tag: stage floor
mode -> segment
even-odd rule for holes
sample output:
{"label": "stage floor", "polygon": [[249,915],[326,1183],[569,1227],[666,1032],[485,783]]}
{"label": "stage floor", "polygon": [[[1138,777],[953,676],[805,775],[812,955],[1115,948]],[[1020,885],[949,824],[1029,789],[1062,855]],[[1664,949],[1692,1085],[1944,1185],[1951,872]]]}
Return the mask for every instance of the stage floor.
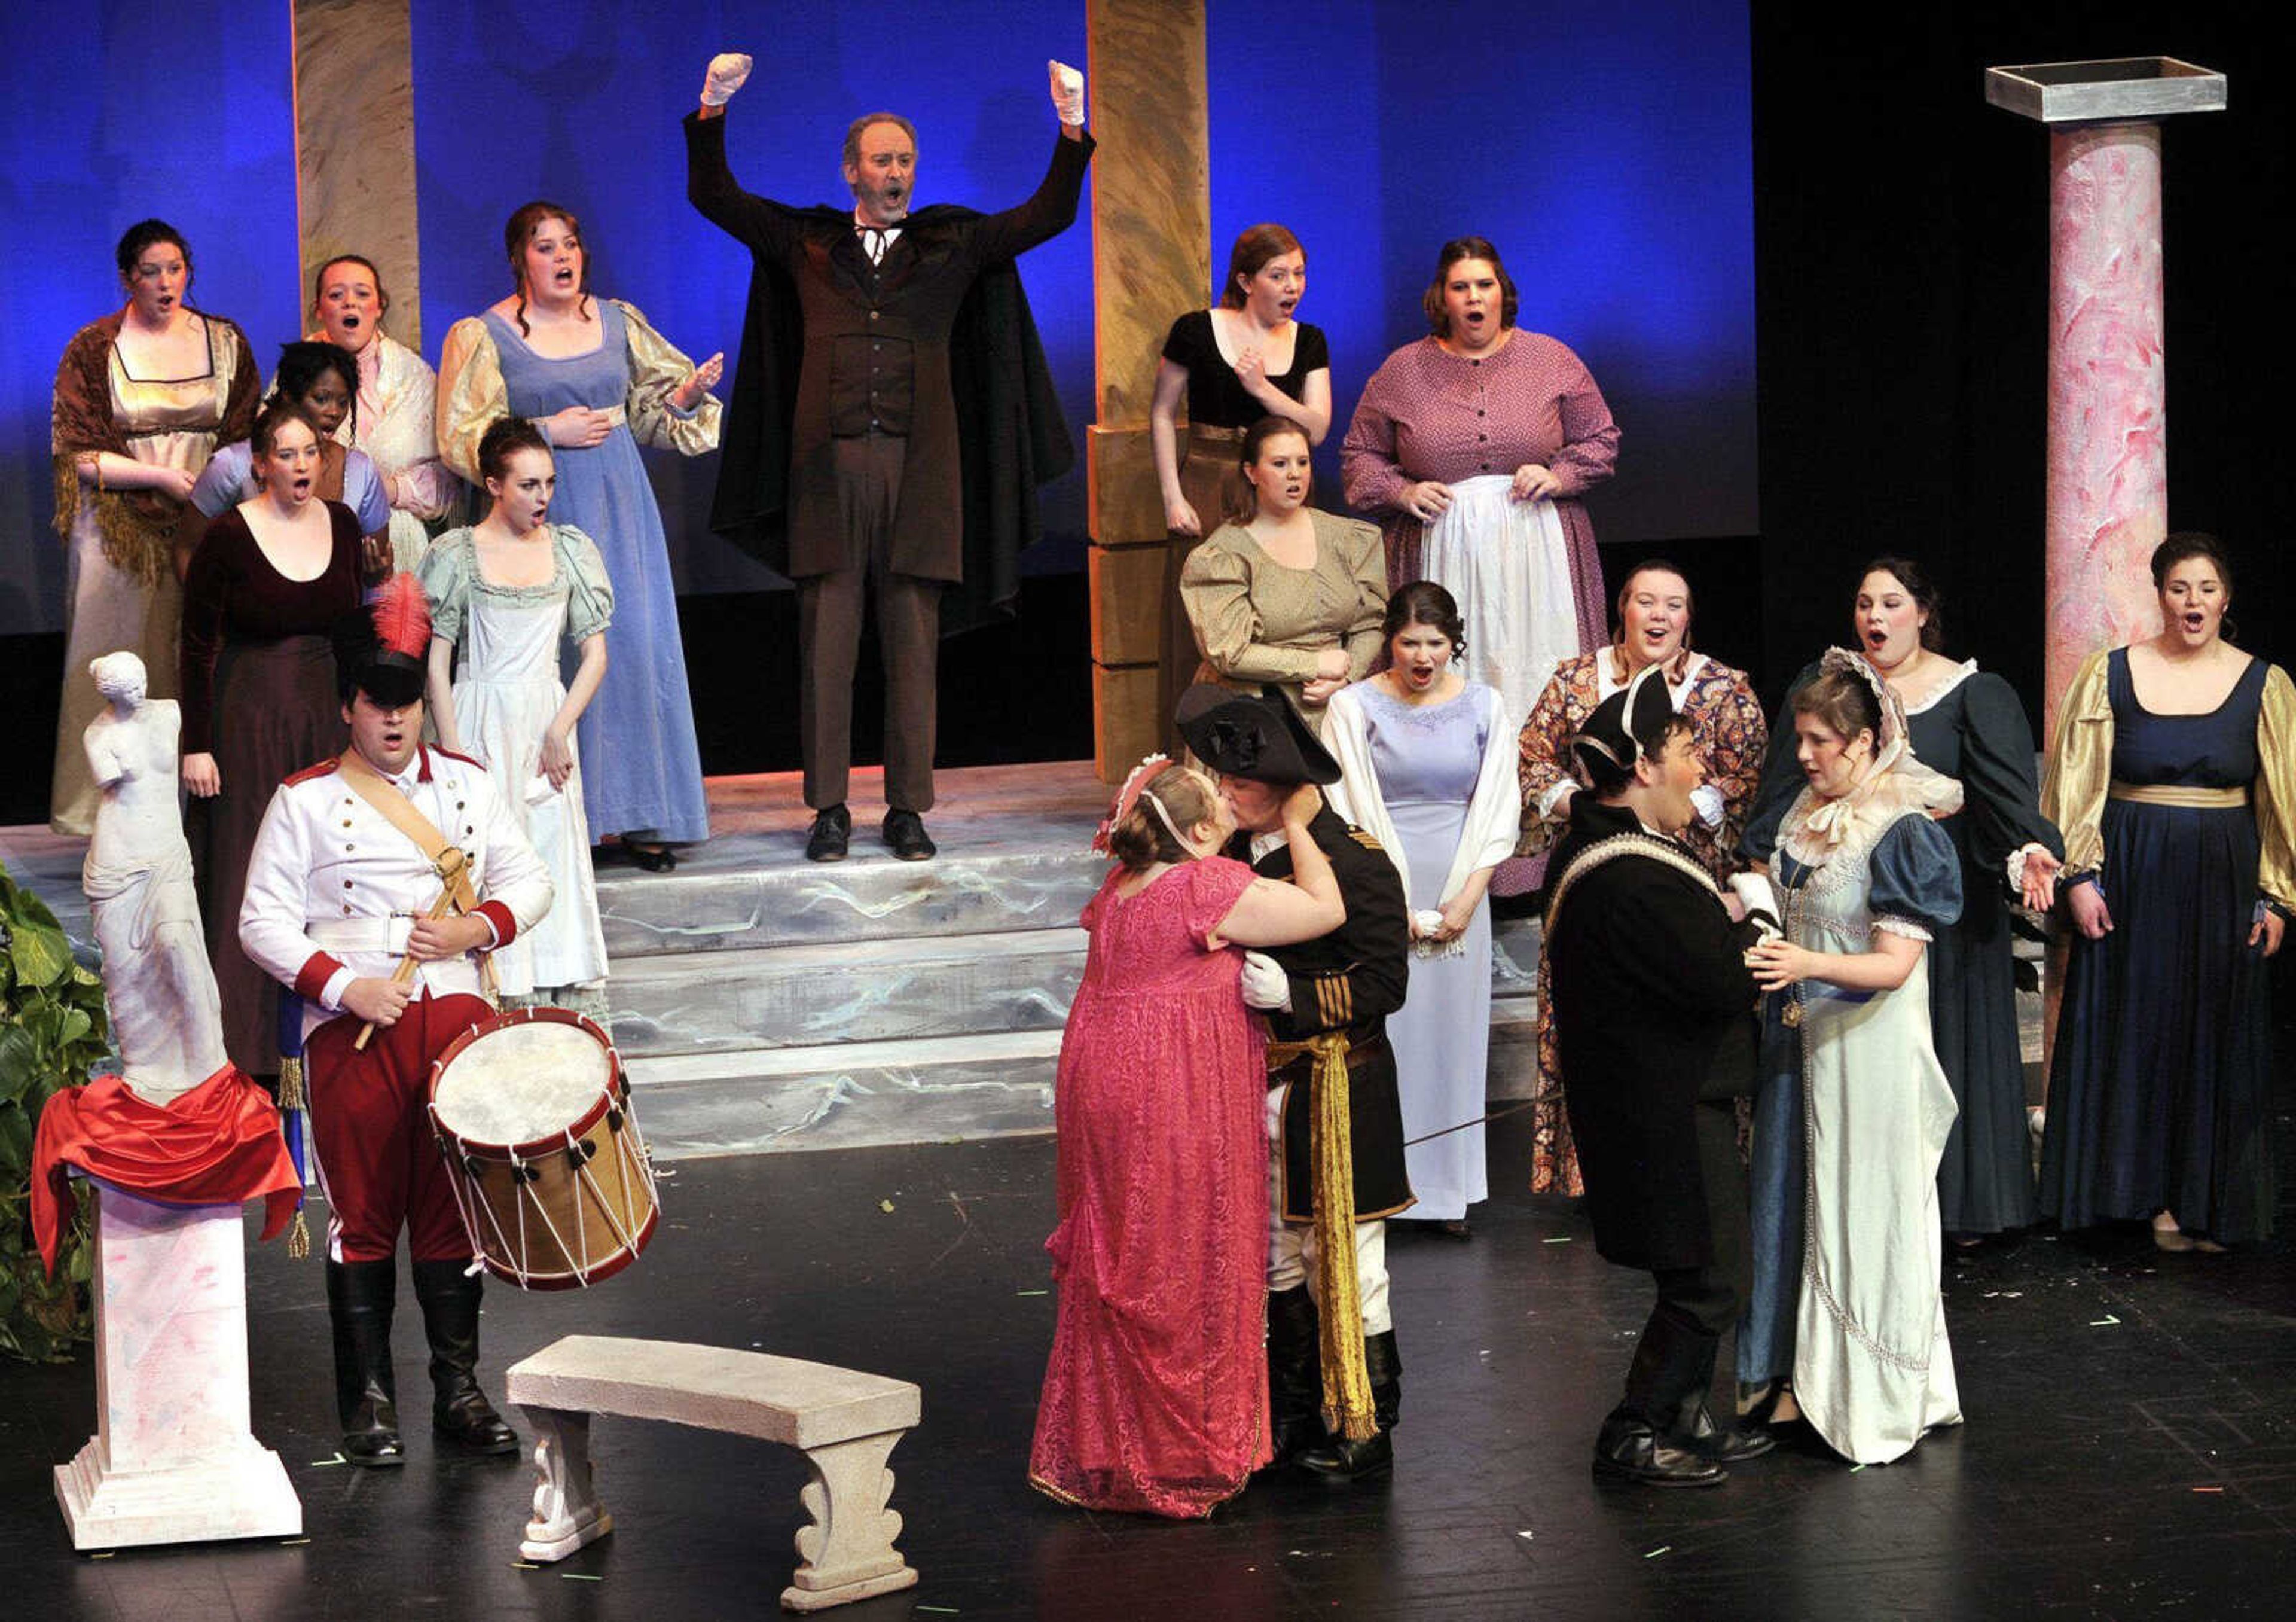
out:
{"label": "stage floor", "polygon": [[[1469,1243],[1399,1235],[1390,1246],[1406,1393],[1392,1482],[1336,1491],[1306,1479],[1267,1480],[1204,1523],[1178,1525],[1066,1510],[1025,1486],[1026,1456],[1054,1305],[1040,1243],[1052,1221],[1053,1141],[1041,1138],[687,1162],[664,1187],[665,1228],[636,1268],[592,1294],[533,1297],[489,1285],[485,1373],[496,1393],[506,1364],[570,1331],[676,1338],[824,1360],[916,1380],[924,1420],[891,1458],[917,1589],[847,1609],[851,1618],[1395,1618],[2266,1617],[2284,1614],[2296,1508],[2296,1260],[2286,1239],[2244,1256],[2161,1257],[2134,1231],[2077,1243],[2041,1236],[1954,1268],[1947,1304],[1969,1420],[1894,1466],[1852,1470],[1830,1458],[1783,1448],[1712,1492],[1641,1493],[1594,1487],[1587,1456],[1649,1301],[1644,1280],[1601,1262],[1582,1219],[1521,1189],[1529,1143],[1519,1116],[1492,1131],[1493,1198]],[[515,1568],[532,1478],[517,1460],[440,1461],[421,1424],[427,1393],[412,1294],[402,1287],[397,1346],[412,1459],[402,1470],[369,1474],[332,1463],[327,1330],[319,1264],[250,1246],[254,1429],[280,1453],[305,1506],[308,1541],[75,1556],[48,1484],[93,1427],[92,1367],[0,1364],[0,1548],[16,1616],[91,1618],[562,1618],[647,1622],[770,1616],[790,1573],[802,1469],[794,1453],[711,1434],[602,1418],[593,1441],[616,1533],[557,1567]]]}

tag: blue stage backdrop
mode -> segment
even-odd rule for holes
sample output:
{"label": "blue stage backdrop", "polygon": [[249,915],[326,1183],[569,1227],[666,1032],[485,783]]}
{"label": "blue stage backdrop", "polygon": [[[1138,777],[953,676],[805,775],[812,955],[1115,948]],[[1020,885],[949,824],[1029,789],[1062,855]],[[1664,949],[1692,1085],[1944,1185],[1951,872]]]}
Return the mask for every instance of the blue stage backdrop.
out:
{"label": "blue stage backdrop", "polygon": [[297,335],[297,243],[289,7],[211,0],[140,4],[83,4],[0,7],[0,635],[62,630],[64,551],[51,528],[50,421],[53,378],[63,348],[81,326],[125,303],[112,255],[125,227],[151,215],[168,219],[189,239],[193,259],[193,304],[237,320],[248,332],[266,376],[278,343]]}
{"label": "blue stage backdrop", "polygon": [[[1266,218],[1292,225],[1311,255],[1306,315],[1332,337],[1337,419],[1320,467],[1335,499],[1336,449],[1360,386],[1388,350],[1423,333],[1417,301],[1442,239],[1472,230],[1496,240],[1523,292],[1523,323],[1571,343],[1601,382],[1625,431],[1620,477],[1594,504],[1606,541],[1748,534],[1756,529],[1748,28],[1742,4],[1621,0],[1603,10],[1374,0],[1320,5],[1271,30],[1265,9],[1212,0],[1210,38],[1215,268],[1238,229]],[[750,49],[759,65],[734,106],[728,142],[736,173],[751,189],[793,202],[839,201],[838,140],[854,113],[890,106],[920,124],[922,197],[996,208],[1028,194],[1055,137],[1043,79],[1046,57],[1084,62],[1084,9],[1078,0],[952,0],[885,12],[825,4],[668,6],[570,0],[543,14],[473,0],[413,0],[424,348],[433,360],[448,325],[507,289],[500,229],[512,209],[539,195],[578,212],[595,257],[597,290],[632,301],[694,358],[737,345],[748,257],[686,206],[678,126],[717,48]],[[193,242],[199,303],[242,321],[265,358],[299,329],[288,7],[101,1],[69,11],[20,6],[1,27],[12,87],[0,123],[7,202],[0,269],[0,635],[61,628],[62,558],[48,532],[47,395],[57,355],[78,325],[119,305],[110,247],[123,226],[150,212],[173,218]],[[1022,262],[1054,371],[1079,442],[1092,413],[1091,244],[1084,224]],[[756,588],[771,578],[704,530],[715,459],[652,458],[682,587],[692,592]],[[1049,489],[1039,570],[1080,567],[1085,515],[1081,472]]]}

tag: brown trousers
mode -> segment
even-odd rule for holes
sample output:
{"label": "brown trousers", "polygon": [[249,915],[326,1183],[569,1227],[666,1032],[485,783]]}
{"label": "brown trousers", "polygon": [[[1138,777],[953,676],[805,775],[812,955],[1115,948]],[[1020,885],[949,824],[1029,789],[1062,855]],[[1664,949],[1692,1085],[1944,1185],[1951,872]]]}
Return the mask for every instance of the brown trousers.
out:
{"label": "brown trousers", "polygon": [[800,648],[800,721],[805,803],[816,811],[845,803],[849,794],[852,696],[867,588],[872,575],[886,686],[884,720],[884,793],[888,807],[922,813],[933,805],[932,764],[936,740],[939,618],[945,582],[894,572],[889,566],[891,523],[898,506],[906,444],[901,437],[841,437],[834,442],[840,515],[850,566],[798,580]]}

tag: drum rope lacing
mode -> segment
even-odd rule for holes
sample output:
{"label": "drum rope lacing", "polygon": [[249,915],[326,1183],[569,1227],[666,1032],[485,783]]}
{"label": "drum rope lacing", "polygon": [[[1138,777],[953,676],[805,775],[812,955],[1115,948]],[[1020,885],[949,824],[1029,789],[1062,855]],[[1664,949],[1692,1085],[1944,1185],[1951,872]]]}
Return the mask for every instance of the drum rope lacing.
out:
{"label": "drum rope lacing", "polygon": [[[528,1267],[528,1207],[532,1205],[536,1217],[571,1267],[574,1281],[586,1289],[592,1282],[592,1273],[612,1256],[637,1251],[637,1238],[620,1217],[590,1165],[595,1152],[584,1153],[587,1142],[570,1127],[561,1129],[570,1173],[587,1200],[574,1203],[573,1220],[579,1249],[570,1246],[546,1207],[529,1192],[544,1161],[520,1157],[514,1147],[506,1149],[517,1212],[515,1245],[491,1206],[478,1197],[475,1180],[468,1176],[449,1179],[449,1189],[474,1247],[476,1265],[488,1264],[481,1234],[481,1215],[496,1243],[513,1259],[497,1264],[521,1289],[531,1289],[537,1273]],[[650,1149],[631,1105],[627,1077],[617,1062],[615,1074],[607,1089],[609,1136],[625,1182],[634,1172],[645,1187],[652,1207],[659,1210],[658,1185]],[[618,1246],[607,1256],[593,1261],[585,1213],[592,1206],[612,1231]],[[448,1141],[460,1140],[443,1124],[435,1099],[428,1106],[442,1154],[451,1159]]]}

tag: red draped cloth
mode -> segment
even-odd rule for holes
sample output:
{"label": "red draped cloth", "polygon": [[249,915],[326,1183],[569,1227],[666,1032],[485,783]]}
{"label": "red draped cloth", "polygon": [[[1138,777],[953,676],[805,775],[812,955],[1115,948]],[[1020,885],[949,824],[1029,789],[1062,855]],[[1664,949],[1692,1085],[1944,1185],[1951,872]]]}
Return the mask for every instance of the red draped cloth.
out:
{"label": "red draped cloth", "polygon": [[261,1196],[268,1202],[262,1239],[275,1238],[291,1221],[303,1189],[282,1133],[278,1110],[263,1088],[238,1068],[228,1065],[165,1107],[138,1097],[119,1075],[106,1075],[53,1097],[43,1108],[35,1141],[30,1196],[34,1232],[44,1261],[52,1273],[68,1203],[70,1173],[75,1169],[116,1188],[160,1203],[186,1206],[241,1204]]}
{"label": "red draped cloth", "polygon": [[1066,1025],[1056,1082],[1058,1226],[1047,1242],[1060,1297],[1029,1466],[1032,1484],[1058,1499],[1088,1507],[1198,1518],[1239,1491],[1267,1457],[1264,1321],[1267,1180],[1263,1034],[1241,1001],[1241,953],[1208,948],[1208,938],[1253,880],[1242,862],[1216,858],[1178,864],[1132,897],[1118,895],[1114,873],[1083,914],[1091,938],[1085,975]]}

